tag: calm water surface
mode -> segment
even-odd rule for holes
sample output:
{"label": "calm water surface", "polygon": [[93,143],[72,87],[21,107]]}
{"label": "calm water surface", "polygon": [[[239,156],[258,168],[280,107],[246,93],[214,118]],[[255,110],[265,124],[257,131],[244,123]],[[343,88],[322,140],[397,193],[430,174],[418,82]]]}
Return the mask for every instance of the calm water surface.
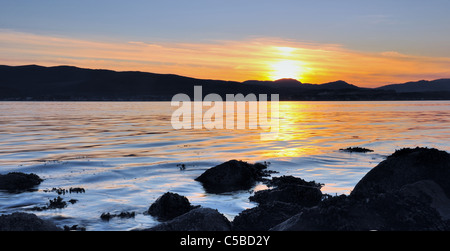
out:
{"label": "calm water surface", "polygon": [[[0,174],[16,171],[37,174],[45,179],[38,191],[13,194],[0,191],[0,214],[24,211],[36,206],[44,206],[58,194],[44,190],[55,188],[83,187],[87,193],[62,195],[65,201],[75,198],[78,202],[63,209],[32,212],[42,217],[54,220],[59,226],[74,225],[84,226],[89,230],[127,230],[154,226],[158,222],[152,217],[144,213],[152,202],[168,190],[188,197],[192,204],[218,209],[231,220],[243,210],[256,206],[247,199],[255,190],[215,195],[206,193],[201,185],[193,180],[207,169],[230,159],[237,159],[252,162],[270,161],[269,169],[280,172],[275,176],[292,175],[326,184],[322,192],[333,194],[348,194],[361,177],[396,149],[406,147],[425,146],[450,151],[450,101],[422,101],[418,102],[280,102],[280,132],[277,140],[262,141],[258,130],[173,130],[171,124],[172,112],[177,109],[164,102],[0,102]],[[101,220],[100,215],[105,212],[118,213],[123,211],[136,212],[135,219],[113,219],[107,222]],[[339,152],[340,148],[358,146],[374,149],[373,153],[364,154]],[[178,164],[185,164],[186,170],[180,170]],[[257,185],[254,190],[264,189],[264,185]]]}

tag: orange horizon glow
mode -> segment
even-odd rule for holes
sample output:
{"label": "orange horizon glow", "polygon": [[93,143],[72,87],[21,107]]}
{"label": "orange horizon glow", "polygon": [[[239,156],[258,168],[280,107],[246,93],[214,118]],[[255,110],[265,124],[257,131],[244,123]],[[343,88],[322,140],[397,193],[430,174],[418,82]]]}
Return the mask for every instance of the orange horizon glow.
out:
{"label": "orange horizon glow", "polygon": [[290,41],[277,38],[256,38],[240,41],[218,41],[207,43],[148,43],[137,41],[122,42],[114,41],[97,41],[24,33],[0,29],[0,64],[13,65],[23,65],[36,64],[45,66],[70,65],[84,68],[105,69],[120,71],[140,71],[167,74],[173,74],[202,79],[217,79],[242,82],[248,80],[275,80],[283,78],[293,78],[305,83],[317,84],[342,80],[361,87],[376,87],[388,84],[422,80],[431,80],[450,77],[450,58],[407,55],[392,51],[379,53],[355,51],[344,48],[340,45]]}

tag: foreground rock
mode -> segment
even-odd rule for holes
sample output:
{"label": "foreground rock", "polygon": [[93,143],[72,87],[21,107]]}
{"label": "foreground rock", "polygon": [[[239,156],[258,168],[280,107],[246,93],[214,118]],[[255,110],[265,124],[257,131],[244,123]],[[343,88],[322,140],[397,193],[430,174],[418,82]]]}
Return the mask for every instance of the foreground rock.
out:
{"label": "foreground rock", "polygon": [[400,193],[404,196],[415,198],[415,200],[420,201],[426,204],[437,211],[440,215],[442,219],[446,221],[450,220],[450,199],[446,195],[442,188],[433,181],[429,180],[424,180],[411,184],[405,185],[400,189]]}
{"label": "foreground rock", "polygon": [[276,201],[281,202],[309,207],[317,205],[321,200],[323,195],[321,189],[323,185],[315,182],[314,181],[308,182],[300,178],[295,177],[291,176],[283,176],[281,177],[275,177],[270,181],[268,183],[269,186],[274,187],[273,189],[264,190],[256,192],[254,196],[250,197],[249,199],[260,204],[264,204],[276,202]]}
{"label": "foreground rock", "polygon": [[163,195],[156,200],[150,207],[148,211],[149,214],[156,217],[160,220],[165,221],[170,220],[176,217],[184,214],[188,212],[194,208],[186,197],[173,193],[168,192]]}
{"label": "foreground rock", "polygon": [[251,189],[257,181],[261,181],[263,177],[270,176],[264,170],[268,166],[258,163],[254,164],[250,164],[246,162],[234,160],[232,160],[209,169],[196,179],[194,180],[201,182],[207,192],[214,193],[221,193],[234,191]]}
{"label": "foreground rock", "polygon": [[227,218],[216,210],[208,208],[197,208],[192,210],[187,213],[177,217],[170,221],[161,224],[149,229],[143,231],[231,231],[231,224]]}
{"label": "foreground rock", "polygon": [[233,223],[233,231],[267,231],[273,227],[285,221],[291,217],[299,213],[304,207],[297,205],[283,202],[275,201],[277,202],[263,204],[258,206],[254,208],[248,209],[242,212],[234,218]]}
{"label": "foreground rock", "polygon": [[374,168],[365,176],[361,180],[352,191],[352,195],[357,196],[364,197],[376,194],[390,192],[398,190],[405,185],[414,183],[423,180],[429,180],[433,181],[441,187],[449,198],[450,196],[450,154],[444,151],[440,151],[436,149],[422,148],[405,148],[397,151]]}
{"label": "foreground rock", "polygon": [[35,174],[28,174],[16,172],[12,172],[5,175],[0,175],[0,190],[5,190],[11,192],[16,192],[27,191],[32,189],[38,185],[43,181],[40,177]]}
{"label": "foreground rock", "polygon": [[0,231],[63,231],[59,228],[50,221],[43,220],[39,218],[34,214],[20,213],[12,213],[14,214],[0,216]]}
{"label": "foreground rock", "polygon": [[243,211],[233,221],[233,230],[240,231],[266,231],[280,223],[299,213],[303,208],[317,205],[321,200],[323,195],[320,190],[322,185],[313,181],[309,182],[297,177],[289,176],[284,176],[280,177],[275,177],[266,184],[273,189],[259,191],[249,198],[250,200],[259,203],[257,207]]}
{"label": "foreground rock", "polygon": [[387,231],[441,231],[449,229],[446,221],[443,221],[438,212],[432,208],[427,204],[410,197],[406,197],[397,193],[387,193],[374,196],[365,200],[359,200],[351,196],[341,196],[328,199],[321,203],[319,206],[302,210],[302,212],[271,229],[274,231],[368,231],[372,230]]}
{"label": "foreground rock", "polygon": [[365,231],[371,230],[394,231],[433,231],[450,230],[450,200],[448,195],[449,191],[450,169],[450,157],[448,153],[434,149],[422,148],[408,149],[410,148],[397,151],[368,173],[357,185],[349,196],[330,197],[320,202],[316,207],[304,208],[296,215],[274,227],[270,230],[281,231]]}

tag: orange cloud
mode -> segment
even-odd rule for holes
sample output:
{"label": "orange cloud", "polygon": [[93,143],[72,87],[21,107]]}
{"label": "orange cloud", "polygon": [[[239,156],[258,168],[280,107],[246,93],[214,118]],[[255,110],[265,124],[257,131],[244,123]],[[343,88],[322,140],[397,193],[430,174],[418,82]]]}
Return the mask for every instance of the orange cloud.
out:
{"label": "orange cloud", "polygon": [[49,66],[58,65],[71,65],[90,68],[99,68],[123,71],[143,71],[183,75],[192,77],[241,81],[252,79],[264,80],[282,77],[295,77],[303,82],[322,83],[341,79],[357,85],[371,87],[414,80],[450,77],[450,58],[442,58],[407,55],[396,52],[371,53],[349,50],[340,45],[299,42],[273,38],[256,38],[239,41],[217,41],[209,43],[147,43],[139,41],[122,42],[118,41],[94,41],[53,36],[24,33],[7,30],[0,30],[0,63],[12,65],[37,64]]}

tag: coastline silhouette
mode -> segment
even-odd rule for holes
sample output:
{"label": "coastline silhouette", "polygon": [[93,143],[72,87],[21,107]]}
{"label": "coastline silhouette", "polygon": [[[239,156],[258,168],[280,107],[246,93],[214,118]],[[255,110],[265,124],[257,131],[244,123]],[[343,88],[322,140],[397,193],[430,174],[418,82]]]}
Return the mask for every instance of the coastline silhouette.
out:
{"label": "coastline silhouette", "polygon": [[242,82],[215,80],[198,79],[170,74],[160,74],[141,72],[119,72],[107,70],[86,69],[70,66],[45,67],[36,65],[29,65],[25,66],[0,66],[0,100],[7,101],[169,101],[178,93],[193,94],[195,84],[203,86],[204,93],[215,93],[224,97],[228,93],[257,94],[279,93],[281,101],[362,101],[381,100],[450,100],[450,79],[442,79],[431,81],[422,81],[382,86],[378,88],[362,88],[341,80],[322,84],[316,84],[302,83],[293,79],[282,79],[274,81],[261,81],[253,80]]}

